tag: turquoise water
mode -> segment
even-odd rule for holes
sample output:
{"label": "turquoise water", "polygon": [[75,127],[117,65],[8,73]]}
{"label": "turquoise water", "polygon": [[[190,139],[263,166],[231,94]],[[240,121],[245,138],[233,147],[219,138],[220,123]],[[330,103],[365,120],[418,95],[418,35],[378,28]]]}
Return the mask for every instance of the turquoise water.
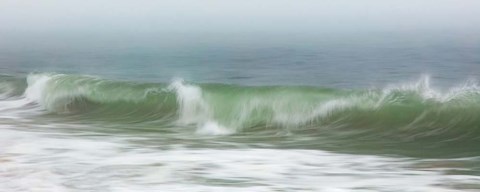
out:
{"label": "turquoise water", "polygon": [[29,46],[22,44],[2,46],[0,50],[0,168],[0,190],[9,191],[307,191],[480,191],[480,89],[477,81],[480,77],[480,46],[478,41],[459,38],[421,39],[376,37],[371,39],[353,38],[275,43],[248,41],[243,43],[208,40],[165,44],[156,41],[131,43],[85,42],[51,40],[35,41]]}

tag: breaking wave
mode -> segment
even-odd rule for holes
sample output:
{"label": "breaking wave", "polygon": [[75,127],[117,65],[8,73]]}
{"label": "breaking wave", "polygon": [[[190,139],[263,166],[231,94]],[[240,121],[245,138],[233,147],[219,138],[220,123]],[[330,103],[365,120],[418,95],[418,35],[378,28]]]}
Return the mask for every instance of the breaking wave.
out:
{"label": "breaking wave", "polygon": [[6,109],[7,103],[16,102],[16,107],[32,103],[50,114],[67,115],[112,121],[147,122],[158,122],[195,127],[198,134],[206,134],[221,135],[260,130],[285,130],[292,131],[319,130],[338,131],[345,135],[360,137],[373,134],[390,139],[405,140],[431,139],[437,141],[466,140],[480,143],[480,89],[474,81],[468,81],[461,85],[442,91],[431,88],[428,76],[421,77],[418,81],[379,88],[359,90],[347,90],[313,87],[291,86],[246,86],[219,84],[196,84],[177,79],[168,84],[124,82],[103,79],[98,77],[47,73],[29,74],[24,80],[1,75],[0,90],[3,105],[0,110]]}

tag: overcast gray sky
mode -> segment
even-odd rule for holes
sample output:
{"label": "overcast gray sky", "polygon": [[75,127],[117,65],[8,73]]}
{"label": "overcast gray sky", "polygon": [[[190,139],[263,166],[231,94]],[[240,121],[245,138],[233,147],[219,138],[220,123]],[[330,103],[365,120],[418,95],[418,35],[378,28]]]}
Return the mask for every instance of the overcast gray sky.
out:
{"label": "overcast gray sky", "polygon": [[241,32],[274,34],[281,33],[313,34],[322,32],[345,33],[388,31],[413,33],[420,31],[444,33],[449,32],[480,34],[480,1],[476,0],[171,0],[36,0],[0,0],[0,35],[8,35],[69,34],[81,33],[106,34],[178,33],[236,33]]}

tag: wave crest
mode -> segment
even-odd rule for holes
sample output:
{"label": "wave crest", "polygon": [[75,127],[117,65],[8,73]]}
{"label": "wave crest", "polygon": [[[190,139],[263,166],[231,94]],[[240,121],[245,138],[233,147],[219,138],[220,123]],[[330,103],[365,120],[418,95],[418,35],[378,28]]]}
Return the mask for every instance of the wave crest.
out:
{"label": "wave crest", "polygon": [[414,82],[388,86],[382,89],[346,90],[293,86],[264,86],[254,87],[218,84],[190,84],[178,78],[169,84],[137,83],[107,80],[90,76],[39,73],[41,74],[30,74],[26,79],[26,87],[22,98],[35,103],[50,112],[61,114],[70,114],[84,117],[109,120],[138,122],[155,121],[171,123],[181,126],[194,126],[199,134],[230,134],[241,131],[251,131],[260,129],[269,130],[273,129],[293,131],[310,130],[329,130],[333,128],[343,134],[361,135],[366,134],[386,135],[390,138],[405,140],[421,138],[434,138],[451,139],[466,138],[477,141],[480,136],[480,90],[477,83],[470,81],[444,91],[440,91],[431,87],[429,77],[425,76]]}

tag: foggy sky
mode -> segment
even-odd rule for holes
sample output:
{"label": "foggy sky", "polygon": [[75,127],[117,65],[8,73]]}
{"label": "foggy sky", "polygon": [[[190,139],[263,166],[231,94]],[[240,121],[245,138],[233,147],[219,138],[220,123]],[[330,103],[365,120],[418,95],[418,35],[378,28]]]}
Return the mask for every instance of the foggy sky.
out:
{"label": "foggy sky", "polygon": [[1,0],[0,5],[0,35],[7,36],[31,36],[49,34],[79,34],[83,33],[98,34],[121,34],[190,33],[213,33],[223,34],[247,32],[252,33],[279,34],[286,33],[304,34],[327,33],[354,33],[383,31],[412,33],[419,32],[426,32],[439,33],[450,32],[472,34],[479,34],[480,28],[480,1],[474,0],[298,0],[179,0],[175,1],[165,0],[8,0]]}

